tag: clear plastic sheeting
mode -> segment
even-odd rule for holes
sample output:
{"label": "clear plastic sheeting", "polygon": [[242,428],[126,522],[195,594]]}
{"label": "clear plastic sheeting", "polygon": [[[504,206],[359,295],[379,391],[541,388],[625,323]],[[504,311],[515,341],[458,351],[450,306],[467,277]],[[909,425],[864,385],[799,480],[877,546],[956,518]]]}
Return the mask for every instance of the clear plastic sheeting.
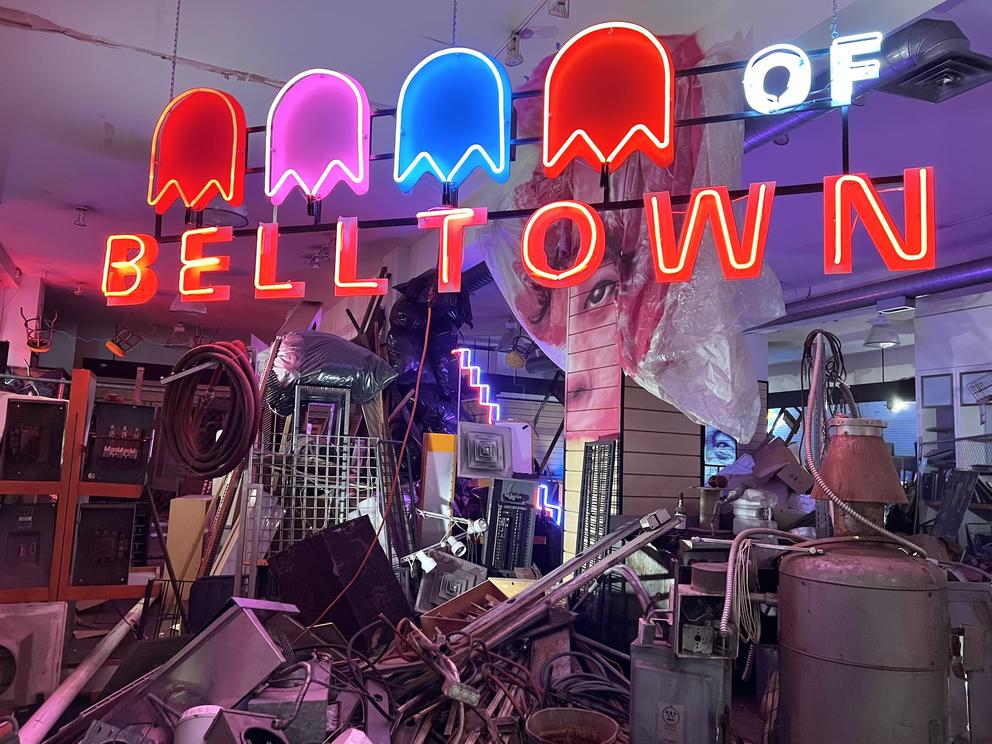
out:
{"label": "clear plastic sheeting", "polygon": [[[780,283],[766,263],[757,280],[731,281],[724,280],[710,230],[706,232],[691,280],[670,285],[664,299],[665,309],[644,353],[624,353],[629,347],[622,343],[622,367],[641,386],[677,407],[692,420],[717,428],[743,443],[751,440],[759,423],[760,401],[753,367],[742,329],[775,319],[785,312]],[[743,126],[741,122],[702,127],[702,140],[691,186],[726,185],[731,189],[740,187]],[[739,82],[726,73],[701,76],[703,115],[741,108]],[[637,318],[646,299],[620,292],[621,317]],[[743,225],[745,201],[738,201],[734,206],[738,228]],[[702,64],[718,64],[729,60],[711,57]],[[644,256],[650,252],[642,229]]]}
{"label": "clear plastic sheeting", "polygon": [[333,334],[315,331],[287,333],[278,350],[266,390],[266,401],[275,412],[284,415],[292,414],[294,403],[294,386],[300,384],[349,389],[352,402],[359,404],[368,403],[397,377],[396,371],[380,357],[368,350]]}
{"label": "clear plastic sheeting", "polygon": [[[725,281],[709,229],[706,233],[691,281],[664,285],[656,282],[645,213],[637,209],[602,212],[607,235],[607,256],[602,268],[583,289],[599,289],[606,299],[615,296],[620,362],[624,371],[646,390],[677,407],[694,421],[720,429],[741,442],[750,441],[757,427],[760,408],[757,384],[742,329],[772,320],[785,312],[780,282],[766,265],[759,280]],[[740,186],[743,128],[741,122],[676,129],[676,159],[670,168],[660,170],[642,155],[632,157],[610,177],[612,200],[638,199],[646,192],[668,191],[679,196],[703,185],[727,185],[731,190]],[[491,271],[517,320],[551,360],[564,369],[568,334],[568,290],[548,290],[532,283],[521,268],[519,247],[523,221],[494,221],[481,247]],[[571,165],[559,179],[547,180],[541,168],[539,148],[519,148],[505,197],[497,208],[531,208],[557,200],[576,198],[594,202],[600,200],[599,173],[581,163]],[[719,73],[677,79],[676,114],[679,119],[738,110],[743,104],[738,75]],[[725,62],[736,56],[703,58],[693,37],[666,37],[677,68]],[[541,98],[517,101],[519,136],[539,133]],[[570,261],[576,252],[575,235],[563,230],[559,238],[559,261]],[[526,88],[541,88],[548,64],[548,59],[539,65]],[[743,223],[745,201],[734,204],[739,230]],[[676,231],[681,231],[683,215],[676,214]]]}

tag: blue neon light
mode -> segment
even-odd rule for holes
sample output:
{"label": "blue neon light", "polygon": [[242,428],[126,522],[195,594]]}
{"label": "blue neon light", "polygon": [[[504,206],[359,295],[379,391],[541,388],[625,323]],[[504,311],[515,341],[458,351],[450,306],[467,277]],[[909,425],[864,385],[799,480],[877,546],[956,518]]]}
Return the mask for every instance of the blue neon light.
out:
{"label": "blue neon light", "polygon": [[563,511],[560,502],[554,502],[551,498],[551,488],[546,484],[541,483],[539,487],[538,497],[539,501],[538,508],[551,517],[557,526],[562,526]]}
{"label": "blue neon light", "polygon": [[468,48],[449,48],[432,54],[420,62],[407,77],[401,89],[397,107],[394,179],[403,192],[408,192],[425,173],[431,173],[440,181],[458,187],[475,167],[487,171],[497,182],[504,182],[509,175],[511,88],[505,68],[489,56]]}

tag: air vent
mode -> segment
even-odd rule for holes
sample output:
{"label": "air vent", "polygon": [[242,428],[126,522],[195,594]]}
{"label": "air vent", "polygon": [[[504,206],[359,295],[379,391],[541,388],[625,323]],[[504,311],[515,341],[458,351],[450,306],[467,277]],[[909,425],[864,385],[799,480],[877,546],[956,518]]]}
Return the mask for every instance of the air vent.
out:
{"label": "air vent", "polygon": [[925,64],[881,87],[882,91],[905,97],[940,103],[962,93],[992,81],[992,58],[968,51],[953,51],[930,60]]}

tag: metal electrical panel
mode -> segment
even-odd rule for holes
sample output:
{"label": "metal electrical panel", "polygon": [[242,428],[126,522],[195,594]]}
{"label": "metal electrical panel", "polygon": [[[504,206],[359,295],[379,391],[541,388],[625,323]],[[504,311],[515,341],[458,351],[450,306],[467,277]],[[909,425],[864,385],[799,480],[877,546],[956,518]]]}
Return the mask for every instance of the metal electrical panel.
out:
{"label": "metal electrical panel", "polygon": [[637,639],[631,644],[631,685],[630,744],[695,744],[699,742],[722,744],[729,740],[724,722],[729,719],[731,696],[730,663],[724,659],[684,658],[677,656],[671,646],[656,639],[654,625],[642,619]]}
{"label": "metal electrical panel", "polygon": [[155,407],[105,401],[95,401],[93,407],[92,423],[89,431],[83,475],[85,480],[97,482],[142,484],[149,467],[155,418]]}
{"label": "metal electrical panel", "polygon": [[71,575],[71,584],[80,586],[127,584],[131,559],[131,547],[135,514],[135,504],[112,505],[94,504],[80,505]]}
{"label": "metal electrical panel", "polygon": [[56,520],[56,505],[52,503],[20,504],[15,503],[0,504],[0,589],[5,589],[47,586],[50,580]]}
{"label": "metal electrical panel", "polygon": [[66,426],[67,402],[48,398],[21,396],[1,396],[0,401],[0,425],[2,436],[0,443],[0,480],[39,481],[58,481],[61,476],[62,445]]}
{"label": "metal electrical panel", "polygon": [[529,567],[531,563],[536,516],[535,506],[539,485],[538,481],[516,480],[494,480],[490,489],[487,516],[488,527],[485,540],[485,564],[492,575],[513,577],[515,568]]}

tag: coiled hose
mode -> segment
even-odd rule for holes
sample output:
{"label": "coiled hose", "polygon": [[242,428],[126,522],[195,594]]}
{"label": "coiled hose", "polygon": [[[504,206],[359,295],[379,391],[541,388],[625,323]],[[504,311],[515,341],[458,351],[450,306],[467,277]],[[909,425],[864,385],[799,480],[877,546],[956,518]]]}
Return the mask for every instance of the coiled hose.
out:
{"label": "coiled hose", "polygon": [[222,423],[220,435],[213,439],[203,436],[201,425],[208,406],[202,402],[197,407],[197,394],[202,372],[193,373],[167,383],[163,403],[161,428],[168,447],[179,460],[187,465],[194,475],[207,479],[223,476],[234,470],[246,457],[258,431],[262,408],[258,384],[246,347],[241,341],[212,343],[196,347],[183,355],[173,368],[174,375],[204,364],[215,365],[209,384],[212,388],[224,378],[229,391],[229,409]]}

